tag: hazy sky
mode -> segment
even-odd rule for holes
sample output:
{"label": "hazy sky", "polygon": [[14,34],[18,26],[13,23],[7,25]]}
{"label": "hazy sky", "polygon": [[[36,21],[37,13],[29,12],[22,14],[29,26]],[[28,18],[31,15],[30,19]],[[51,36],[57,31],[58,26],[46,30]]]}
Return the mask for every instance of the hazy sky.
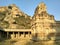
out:
{"label": "hazy sky", "polygon": [[56,20],[60,20],[60,0],[0,0],[0,6],[6,6],[10,4],[16,4],[22,11],[31,16],[33,16],[35,8],[36,8],[38,4],[42,2],[42,1],[46,4],[48,13],[54,15],[54,16]]}

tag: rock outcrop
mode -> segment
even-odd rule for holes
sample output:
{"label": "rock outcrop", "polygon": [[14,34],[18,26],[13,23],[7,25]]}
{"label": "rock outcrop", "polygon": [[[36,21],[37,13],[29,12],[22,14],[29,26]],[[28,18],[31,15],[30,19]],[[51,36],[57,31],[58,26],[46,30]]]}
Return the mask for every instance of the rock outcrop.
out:
{"label": "rock outcrop", "polygon": [[[0,27],[3,28],[12,28],[16,29],[16,28],[20,29],[24,29],[29,28],[27,29],[31,28],[30,21],[31,23],[31,17],[23,12],[14,4],[11,5],[2,7],[0,7]],[[3,26],[2,27],[2,25],[3,25]]]}

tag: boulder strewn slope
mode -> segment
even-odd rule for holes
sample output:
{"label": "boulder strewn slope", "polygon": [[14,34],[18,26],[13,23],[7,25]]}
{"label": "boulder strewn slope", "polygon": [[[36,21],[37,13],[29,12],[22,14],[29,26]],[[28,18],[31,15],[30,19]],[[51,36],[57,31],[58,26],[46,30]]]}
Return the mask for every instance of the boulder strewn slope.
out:
{"label": "boulder strewn slope", "polygon": [[31,21],[31,17],[23,12],[14,4],[11,5],[2,7],[0,7],[0,27],[3,28],[8,28],[13,29],[11,28],[18,29],[30,29],[31,27],[31,23],[30,25]]}

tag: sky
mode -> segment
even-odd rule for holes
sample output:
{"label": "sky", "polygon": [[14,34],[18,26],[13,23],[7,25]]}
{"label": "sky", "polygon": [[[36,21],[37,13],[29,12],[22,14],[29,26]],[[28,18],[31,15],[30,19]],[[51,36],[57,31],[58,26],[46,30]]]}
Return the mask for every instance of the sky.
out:
{"label": "sky", "polygon": [[57,19],[59,22],[60,18],[60,0],[0,0],[0,6],[7,6],[11,4],[16,4],[17,7],[19,7],[19,9],[23,11],[25,13],[31,16],[35,15],[34,14],[34,12],[37,6],[42,2],[44,2],[46,4],[47,8],[47,12],[52,15],[54,15],[56,21]]}

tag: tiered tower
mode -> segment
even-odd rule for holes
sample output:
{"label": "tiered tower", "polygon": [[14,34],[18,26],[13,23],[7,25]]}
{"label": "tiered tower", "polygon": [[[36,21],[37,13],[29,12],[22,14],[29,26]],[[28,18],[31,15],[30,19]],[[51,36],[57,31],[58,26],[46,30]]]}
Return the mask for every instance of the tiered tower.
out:
{"label": "tiered tower", "polygon": [[44,39],[48,39],[46,38],[48,37],[50,33],[54,33],[55,31],[55,20],[53,15],[49,15],[47,12],[47,8],[45,4],[42,2],[42,3],[38,5],[36,9],[33,17],[31,18],[33,19],[32,22],[32,34],[37,37],[39,37],[37,38],[42,40]]}

